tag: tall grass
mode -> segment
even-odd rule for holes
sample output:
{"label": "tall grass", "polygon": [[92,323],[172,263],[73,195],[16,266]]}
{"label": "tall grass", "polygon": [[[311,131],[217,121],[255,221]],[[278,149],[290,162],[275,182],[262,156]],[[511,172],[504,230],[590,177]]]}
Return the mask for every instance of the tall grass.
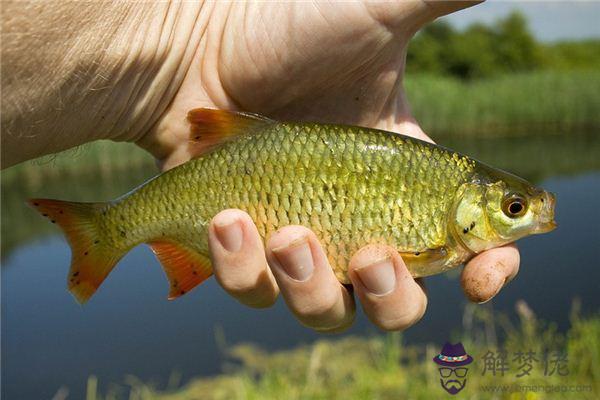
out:
{"label": "tall grass", "polygon": [[110,142],[97,142],[82,147],[17,165],[2,172],[1,181],[2,218],[1,233],[2,237],[0,249],[3,260],[11,250],[39,235],[56,232],[55,227],[46,223],[40,223],[38,215],[25,205],[25,199],[35,197],[44,197],[64,199],[76,201],[107,201],[127,192],[158,172],[151,156],[133,144],[121,144]]}
{"label": "tall grass", "polygon": [[600,129],[600,71],[585,70],[581,71],[545,71],[514,74],[481,80],[463,81],[456,78],[426,75],[413,75],[406,78],[405,86],[413,112],[425,131],[437,137],[446,135],[459,136],[490,136],[523,135],[530,133],[562,133],[567,134]]}
{"label": "tall grass", "polygon": [[[494,78],[466,81],[450,77],[430,75],[413,75],[406,78],[405,85],[414,114],[425,130],[437,139],[447,136],[455,137],[466,136],[497,136],[538,134],[570,134],[600,130],[600,71],[584,70],[554,72],[548,71],[513,74]],[[76,175],[99,171],[108,174],[114,171],[136,169],[155,170],[151,156],[133,144],[99,141],[54,155],[23,163],[2,172],[2,185],[25,179],[33,186],[42,186],[45,178],[53,178],[66,175]]]}
{"label": "tall grass", "polygon": [[[454,78],[437,76],[407,76],[406,86],[413,110],[425,130],[439,143],[529,179],[538,180],[551,175],[578,172],[598,169],[599,161],[597,154],[600,143],[594,133],[600,130],[600,71],[563,71],[559,72],[533,72],[479,80],[463,81]],[[158,172],[150,155],[133,144],[102,141],[90,144],[58,154],[27,162],[2,171],[2,252],[3,256],[20,243],[35,236],[34,229],[52,232],[50,225],[34,223],[39,218],[22,204],[27,197],[55,197],[83,201],[108,200],[124,193]],[[517,141],[505,136],[520,136]]]}
{"label": "tall grass", "polygon": [[25,182],[33,190],[44,186],[45,181],[84,175],[94,174],[106,177],[120,171],[143,170],[156,173],[157,169],[151,155],[132,143],[119,143],[108,141],[98,141],[56,154],[42,157],[37,159],[25,162],[2,171],[2,185],[7,187],[15,183],[21,185]]}
{"label": "tall grass", "polygon": [[[431,360],[439,351],[441,345],[404,345],[400,334],[393,333],[369,338],[349,337],[339,340],[321,340],[311,345],[303,346],[291,350],[269,353],[251,345],[239,345],[228,351],[229,355],[239,361],[237,367],[229,367],[229,372],[215,377],[194,379],[184,387],[162,391],[137,381],[132,381],[128,398],[132,400],[257,399],[429,399],[449,397],[440,386],[437,366]],[[494,318],[490,308],[472,307],[468,310],[462,337],[458,338],[475,360],[469,367],[466,386],[459,396],[473,400],[506,398],[547,399],[561,398],[574,399],[597,399],[600,394],[600,317],[581,318],[578,312],[573,312],[571,329],[565,334],[558,333],[553,325],[547,325],[538,320],[525,303],[521,302],[516,305],[520,320],[515,324],[503,317]],[[488,351],[507,350],[510,368],[503,376],[483,372],[482,356]],[[544,355],[550,355],[554,351],[568,352],[568,376],[544,375]],[[515,351],[534,351],[539,362],[534,364],[530,376],[516,377],[519,372],[518,363],[511,361]],[[506,392],[491,392],[491,386],[505,388]],[[119,398],[114,393],[105,400]],[[521,387],[521,392],[508,392]]]}

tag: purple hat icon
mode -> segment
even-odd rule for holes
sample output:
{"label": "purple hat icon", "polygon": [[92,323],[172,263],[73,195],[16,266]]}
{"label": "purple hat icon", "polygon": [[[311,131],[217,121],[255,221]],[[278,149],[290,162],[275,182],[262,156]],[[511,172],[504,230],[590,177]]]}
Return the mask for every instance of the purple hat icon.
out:
{"label": "purple hat icon", "polygon": [[443,347],[439,355],[435,356],[433,359],[434,362],[440,365],[450,367],[461,366],[469,364],[473,361],[473,358],[467,354],[462,344],[463,343],[451,344],[446,342]]}

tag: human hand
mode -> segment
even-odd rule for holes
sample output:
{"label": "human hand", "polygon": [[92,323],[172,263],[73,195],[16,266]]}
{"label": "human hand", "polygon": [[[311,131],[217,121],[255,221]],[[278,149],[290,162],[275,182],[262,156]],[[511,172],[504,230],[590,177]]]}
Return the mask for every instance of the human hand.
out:
{"label": "human hand", "polygon": [[[295,13],[282,6],[263,8],[259,6],[249,7],[243,12],[233,9],[222,35],[223,41],[217,67],[219,80],[206,85],[209,104],[189,94],[199,87],[198,76],[194,75],[184,82],[182,90],[156,128],[142,144],[158,154],[167,168],[189,159],[185,115],[189,109],[199,106],[238,108],[289,120],[306,120],[355,124],[394,131],[430,141],[411,116],[401,84],[407,42],[417,28],[436,14],[450,10],[435,10],[435,5],[402,2],[373,5],[354,4],[343,7],[302,5]],[[302,226],[285,226],[269,238],[265,250],[253,222],[247,214],[239,210],[226,210],[216,215],[211,224],[209,240],[216,278],[226,291],[243,303],[255,307],[272,305],[280,291],[291,310],[303,324],[319,331],[339,331],[351,325],[355,311],[353,294],[335,278],[324,251],[314,233]],[[358,250],[349,264],[349,277],[365,312],[374,324],[386,330],[404,329],[419,320],[425,311],[427,301],[422,282],[412,278],[397,251],[389,246],[374,245]],[[514,245],[487,251],[473,258],[464,268],[461,281],[467,297],[476,302],[488,301],[518,272],[519,254]],[[230,29],[249,40],[230,40],[234,35]],[[236,18],[246,18],[246,25],[235,23]],[[241,26],[252,27],[248,32]]]}
{"label": "human hand", "polygon": [[[425,22],[474,3],[406,2],[325,4],[304,2],[275,4],[238,2],[180,3],[111,3],[100,7],[66,3],[49,18],[43,3],[7,10],[7,39],[3,45],[3,109],[2,157],[4,166],[97,139],[134,141],[151,152],[166,170],[188,160],[188,128],[185,117],[189,109],[200,107],[249,110],[278,118],[354,124],[379,128],[429,140],[411,116],[401,83],[408,40]],[[264,306],[272,304],[280,290],[295,315],[306,325],[322,331],[338,331],[351,324],[355,309],[351,293],[335,279],[314,234],[304,227],[285,227],[268,240],[266,253],[249,216],[237,210],[227,210],[216,216],[211,225],[210,241],[216,277],[227,291],[247,305]],[[425,310],[426,297],[420,284],[411,278],[395,250],[385,246],[370,246],[354,255],[348,270],[355,291],[371,321],[385,329],[403,329],[418,320]],[[519,256],[515,247],[509,246],[480,253],[464,267],[461,280],[468,298],[475,301],[487,301],[518,271]],[[232,221],[239,225],[243,234],[226,239],[240,244],[237,251],[225,250],[216,232]],[[292,280],[287,272],[295,266],[307,267],[312,260],[313,270],[303,279]],[[48,35],[42,31],[63,18],[78,22]],[[43,38],[43,52],[30,52],[38,38]],[[62,54],[72,55],[58,65],[52,62]],[[81,40],[80,30],[86,31],[86,40]],[[378,296],[369,292],[386,292]]]}

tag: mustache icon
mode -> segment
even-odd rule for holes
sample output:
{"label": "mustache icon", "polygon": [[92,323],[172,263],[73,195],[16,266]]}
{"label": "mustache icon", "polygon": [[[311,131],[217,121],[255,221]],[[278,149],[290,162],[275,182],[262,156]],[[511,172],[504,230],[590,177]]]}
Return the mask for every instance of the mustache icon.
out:
{"label": "mustache icon", "polygon": [[456,394],[462,390],[466,381],[466,380],[462,382],[457,380],[449,380],[445,382],[444,381],[443,379],[440,379],[441,385],[444,389],[445,390],[452,395]]}
{"label": "mustache icon", "polygon": [[462,387],[462,382],[461,382],[457,380],[448,380],[445,382],[445,386],[449,387],[452,386]]}

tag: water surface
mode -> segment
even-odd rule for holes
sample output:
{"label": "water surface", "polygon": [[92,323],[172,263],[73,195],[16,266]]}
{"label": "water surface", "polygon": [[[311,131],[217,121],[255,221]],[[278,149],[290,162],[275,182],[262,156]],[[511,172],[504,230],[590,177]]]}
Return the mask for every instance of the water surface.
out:
{"label": "water surface", "polygon": [[[24,178],[3,184],[2,225],[3,257],[2,280],[2,397],[8,399],[32,399],[51,398],[62,385],[68,387],[72,398],[82,398],[88,375],[96,374],[102,383],[123,382],[129,374],[164,387],[173,371],[181,371],[183,381],[193,376],[220,373],[223,363],[222,349],[236,343],[251,342],[268,349],[286,348],[323,337],[299,325],[280,300],[273,308],[263,310],[248,309],[232,299],[211,279],[184,297],[172,302],[166,301],[167,283],[161,268],[148,248],[140,246],[127,255],[85,307],[78,306],[64,287],[71,253],[56,228],[24,206],[21,200],[30,196],[56,196],[75,200],[108,199],[129,190],[153,172],[146,167],[136,170],[53,179],[33,184]],[[514,316],[514,303],[520,299],[525,300],[539,317],[557,324],[560,330],[566,329],[573,298],[581,298],[584,314],[600,310],[600,271],[597,260],[597,251],[600,240],[600,213],[597,206],[600,193],[600,140],[593,136],[570,137],[561,136],[445,143],[490,163],[517,172],[556,193],[558,229],[550,234],[527,238],[519,242],[522,258],[520,274],[493,302],[494,310]],[[434,342],[439,345],[461,329],[465,301],[454,273],[427,278],[429,305],[425,317],[404,335],[408,343]],[[372,334],[378,332],[359,311],[355,325],[346,334]]]}

